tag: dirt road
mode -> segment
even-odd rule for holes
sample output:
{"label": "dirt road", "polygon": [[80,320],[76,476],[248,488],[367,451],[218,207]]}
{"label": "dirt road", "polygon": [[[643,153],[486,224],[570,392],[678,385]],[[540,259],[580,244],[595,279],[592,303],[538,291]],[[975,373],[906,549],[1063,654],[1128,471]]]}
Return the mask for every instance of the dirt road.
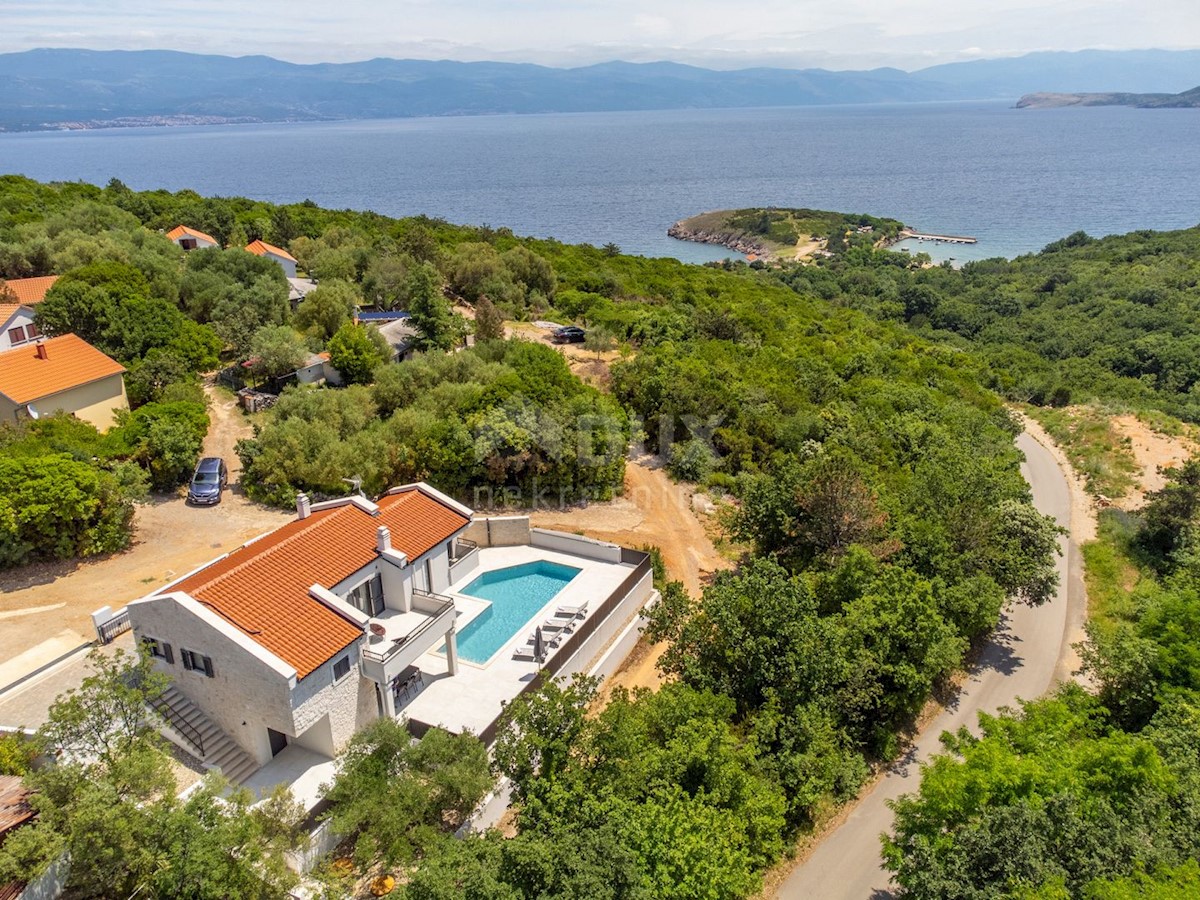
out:
{"label": "dirt road", "polygon": [[[252,428],[231,399],[207,386],[212,424],[204,446],[204,454],[223,456],[231,470],[231,488],[217,507],[193,508],[185,504],[182,490],[173,495],[159,496],[137,507],[133,543],[128,550],[103,559],[86,562],[38,564],[0,575],[0,663],[24,655],[31,671],[65,650],[95,638],[89,614],[104,605],[116,609],[258,535],[288,521],[289,513],[262,507],[243,498],[236,481],[240,467],[232,449],[237,440],[250,434]],[[45,643],[44,654],[36,649]]]}
{"label": "dirt road", "polygon": [[[1086,606],[1079,549],[1073,536],[1061,539],[1063,554],[1058,563],[1060,585],[1056,597],[1038,610],[1016,604],[1004,613],[1001,624],[970,674],[956,702],[923,729],[909,752],[891,766],[842,821],[791,874],[778,890],[777,897],[799,900],[883,900],[891,896],[888,873],[881,868],[879,835],[890,828],[893,815],[886,802],[919,787],[920,765],[941,749],[939,735],[966,726],[977,733],[979,711],[993,712],[1022,698],[1034,699],[1058,682],[1071,676],[1072,642],[1080,638]],[[1074,510],[1071,486],[1051,451],[1025,432],[1016,441],[1028,460],[1021,470],[1031,486],[1035,507],[1071,529]]]}
{"label": "dirt road", "polygon": [[[662,554],[669,578],[682,581],[694,598],[698,597],[707,578],[717,570],[731,567],[731,563],[719,554],[691,506],[690,493],[686,488],[675,483],[649,459],[641,459],[627,464],[624,495],[613,502],[592,505],[585,509],[539,511],[530,516],[533,526],[582,533],[590,537],[632,547],[655,546]],[[610,679],[610,685],[655,687],[662,682],[655,665],[665,646],[650,646],[643,643],[638,645],[621,670]]]}

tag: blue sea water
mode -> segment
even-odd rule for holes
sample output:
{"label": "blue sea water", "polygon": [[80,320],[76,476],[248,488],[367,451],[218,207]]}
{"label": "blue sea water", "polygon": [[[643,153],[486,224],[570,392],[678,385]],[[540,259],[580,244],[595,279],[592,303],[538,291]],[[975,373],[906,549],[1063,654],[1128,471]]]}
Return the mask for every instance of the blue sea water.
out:
{"label": "blue sea water", "polygon": [[939,250],[960,259],[1025,253],[1082,228],[1093,235],[1191,226],[1200,222],[1200,111],[1109,108],[1016,111],[1002,103],[943,103],[775,109],[597,113],[0,134],[0,172],[102,184],[114,176],[135,188],[194,189],[204,195],[244,195],[282,203],[310,199],[326,207],[367,209],[398,216],[422,213],[460,223],[512,228],[516,233],[598,245],[613,242],[627,252],[701,261],[726,257],[727,250],[673,241],[664,234],[670,223],[701,211],[753,205],[802,206],[895,217],[923,230],[977,236],[980,244]]}
{"label": "blue sea water", "polygon": [[465,626],[459,633],[457,646],[459,654],[464,659],[481,664],[486,662],[520,630],[528,625],[535,614],[549,603],[581,570],[577,568],[544,560],[487,572],[479,576],[457,593],[490,601],[491,606]]}

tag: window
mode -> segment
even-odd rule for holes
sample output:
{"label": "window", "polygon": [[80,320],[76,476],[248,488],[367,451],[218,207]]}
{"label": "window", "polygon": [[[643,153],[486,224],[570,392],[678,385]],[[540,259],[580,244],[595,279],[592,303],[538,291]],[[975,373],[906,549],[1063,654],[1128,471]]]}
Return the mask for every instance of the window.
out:
{"label": "window", "polygon": [[211,658],[186,649],[181,649],[181,657],[185,669],[189,671],[199,671],[204,673],[207,677],[214,678],[214,673]]}
{"label": "window", "polygon": [[142,641],[150,655],[155,658],[162,659],[169,664],[173,664],[174,660],[172,646],[168,643],[152,637],[145,637]]}
{"label": "window", "polygon": [[26,326],[26,332],[27,338],[31,340],[41,335],[40,329],[33,323],[31,323]]}
{"label": "window", "polygon": [[366,581],[354,588],[345,598],[350,604],[369,616],[377,616],[384,608],[383,602],[381,580],[380,575],[376,574]]}
{"label": "window", "polygon": [[24,326],[16,326],[8,330],[8,337],[11,344],[17,344],[25,342],[26,338],[26,332]]}
{"label": "window", "polygon": [[333,675],[334,681],[338,681],[345,677],[350,672],[350,660],[348,655],[336,661],[333,667]]}

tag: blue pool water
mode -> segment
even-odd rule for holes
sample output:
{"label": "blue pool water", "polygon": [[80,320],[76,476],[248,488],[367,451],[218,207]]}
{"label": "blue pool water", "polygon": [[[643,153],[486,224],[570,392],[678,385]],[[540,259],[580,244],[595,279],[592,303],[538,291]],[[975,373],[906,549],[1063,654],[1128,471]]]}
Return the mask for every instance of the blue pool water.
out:
{"label": "blue pool water", "polygon": [[520,630],[528,626],[532,617],[563,589],[581,570],[577,568],[547,561],[538,561],[483,573],[457,593],[491,601],[491,606],[459,631],[457,645],[460,658],[480,664],[485,663]]}

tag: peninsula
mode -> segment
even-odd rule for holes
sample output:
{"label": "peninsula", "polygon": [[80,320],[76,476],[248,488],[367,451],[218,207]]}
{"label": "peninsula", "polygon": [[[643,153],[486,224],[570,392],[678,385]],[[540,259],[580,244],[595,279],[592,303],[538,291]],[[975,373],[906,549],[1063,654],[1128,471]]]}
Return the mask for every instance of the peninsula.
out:
{"label": "peninsula", "polygon": [[859,244],[885,245],[901,239],[905,224],[893,219],[818,210],[767,207],[711,211],[678,221],[667,230],[668,235],[677,239],[724,246],[755,259],[780,262],[835,255]]}
{"label": "peninsula", "polygon": [[1064,93],[1045,92],[1026,94],[1015,104],[1018,109],[1038,109],[1080,106],[1084,107],[1101,106],[1123,106],[1139,108],[1200,108],[1200,85],[1189,90],[1177,94],[1157,93]]}

